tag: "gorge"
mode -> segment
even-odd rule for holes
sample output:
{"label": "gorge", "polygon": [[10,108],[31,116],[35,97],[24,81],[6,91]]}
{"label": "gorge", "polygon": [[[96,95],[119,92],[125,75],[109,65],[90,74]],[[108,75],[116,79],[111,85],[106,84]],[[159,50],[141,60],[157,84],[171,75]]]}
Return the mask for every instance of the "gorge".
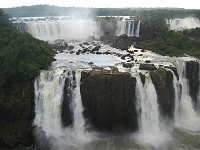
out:
{"label": "gorge", "polygon": [[[22,135],[17,129],[5,137],[0,137],[1,141],[0,144],[7,148],[15,148],[15,146],[20,146],[32,149],[45,150],[91,150],[95,149],[100,150],[123,150],[136,149],[169,150],[167,149],[177,150],[200,149],[200,118],[199,114],[200,106],[200,62],[198,58],[186,55],[178,56],[165,56],[152,52],[147,49],[136,48],[137,42],[137,38],[142,37],[150,33],[155,34],[154,29],[151,22],[147,24],[140,20],[128,19],[115,21],[111,20],[103,21],[67,19],[65,20],[60,20],[53,20],[27,21],[15,23],[19,30],[25,31],[39,39],[51,42],[55,55],[53,61],[48,69],[41,69],[39,74],[34,80],[34,84],[30,82],[26,89],[19,93],[14,90],[14,95],[20,94],[19,98],[26,104],[26,109],[20,107],[24,104],[19,103],[20,110],[15,116],[11,116],[15,110],[8,112],[6,110],[12,110],[8,103],[4,104],[0,102],[0,107],[3,108],[1,118],[4,118],[5,114],[14,118],[27,113],[29,114],[28,119],[32,121],[28,124],[21,123],[25,126],[34,127],[27,131],[32,137]],[[126,47],[127,49],[114,48],[106,43],[100,40],[100,37],[106,35],[118,36],[124,40],[136,39],[136,42],[131,41],[131,46]],[[178,23],[173,30],[184,27],[184,24]],[[40,57],[41,52],[36,51],[38,55],[33,58]],[[33,93],[27,97],[26,93]],[[26,98],[32,96],[31,100]],[[29,141],[35,141],[30,144]],[[171,23],[177,22],[172,20]],[[0,94],[4,97],[4,93]]]}
{"label": "gorge", "polygon": [[[41,148],[66,149],[103,149],[128,149],[132,148],[145,149],[181,149],[198,148],[199,126],[200,119],[198,114],[199,102],[198,96],[199,92],[199,60],[193,57],[176,57],[162,56],[151,52],[147,50],[143,50],[132,47],[127,51],[123,51],[116,49],[97,41],[93,44],[81,43],[75,41],[67,44],[74,46],[74,54],[69,54],[70,50],[65,50],[56,54],[55,59],[58,60],[54,62],[49,70],[42,71],[39,76],[35,81],[35,110],[36,116],[34,120],[34,125],[42,131],[38,141],[48,141],[38,145],[38,149]],[[93,54],[81,53],[85,50],[79,50],[85,46],[92,50],[94,45],[100,45],[99,54]],[[195,144],[185,144],[183,139],[178,136],[194,137]],[[133,56],[134,60],[128,62],[133,65],[127,68],[123,66]],[[125,55],[125,59],[120,58]]]}

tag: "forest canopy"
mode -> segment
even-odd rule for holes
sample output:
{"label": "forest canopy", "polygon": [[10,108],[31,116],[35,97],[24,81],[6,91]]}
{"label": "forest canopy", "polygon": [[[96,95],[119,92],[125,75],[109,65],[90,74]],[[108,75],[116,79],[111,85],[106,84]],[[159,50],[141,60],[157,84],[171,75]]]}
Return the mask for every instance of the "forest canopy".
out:
{"label": "forest canopy", "polygon": [[0,75],[0,87],[5,86],[7,86],[12,83],[18,81],[25,81],[34,79],[39,73],[40,69],[45,69],[49,66],[53,59],[54,54],[53,53],[50,46],[47,42],[42,41],[32,37],[30,34],[23,32],[20,31],[14,27],[12,25],[9,21],[9,16],[7,15],[0,9],[0,66],[1,70]]}

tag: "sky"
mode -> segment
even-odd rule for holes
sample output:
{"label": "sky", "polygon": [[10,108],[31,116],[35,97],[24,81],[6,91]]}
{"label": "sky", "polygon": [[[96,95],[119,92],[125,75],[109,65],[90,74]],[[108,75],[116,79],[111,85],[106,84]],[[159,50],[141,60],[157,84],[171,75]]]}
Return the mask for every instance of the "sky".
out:
{"label": "sky", "polygon": [[126,7],[170,7],[182,8],[191,9],[200,9],[199,0],[0,0],[0,8],[4,8],[22,6],[26,6],[42,4],[46,4],[58,6],[64,6],[69,7],[73,6],[78,7],[99,7],[103,8],[108,7],[117,7],[119,8]]}

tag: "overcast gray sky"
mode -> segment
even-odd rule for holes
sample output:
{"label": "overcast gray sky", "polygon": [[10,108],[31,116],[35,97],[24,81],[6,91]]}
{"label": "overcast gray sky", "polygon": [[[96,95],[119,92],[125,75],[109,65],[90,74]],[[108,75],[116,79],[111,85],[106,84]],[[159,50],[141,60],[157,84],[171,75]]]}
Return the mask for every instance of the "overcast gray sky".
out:
{"label": "overcast gray sky", "polygon": [[14,7],[21,6],[27,6],[39,4],[47,4],[59,6],[67,6],[86,7],[174,7],[190,9],[200,9],[200,0],[0,0],[0,8]]}

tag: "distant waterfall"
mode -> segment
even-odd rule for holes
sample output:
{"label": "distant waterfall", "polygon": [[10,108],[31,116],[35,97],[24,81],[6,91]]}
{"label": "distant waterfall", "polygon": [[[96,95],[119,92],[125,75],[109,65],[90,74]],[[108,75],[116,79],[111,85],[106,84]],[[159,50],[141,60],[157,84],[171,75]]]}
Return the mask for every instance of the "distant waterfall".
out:
{"label": "distant waterfall", "polygon": [[193,18],[190,17],[186,18],[182,18],[184,19],[180,18],[166,20],[166,22],[169,26],[169,28],[170,30],[181,31],[185,29],[189,29],[193,28],[200,27],[200,20],[197,18]]}
{"label": "distant waterfall", "polygon": [[[197,109],[198,113],[200,113],[200,83],[199,86],[199,90],[197,96]],[[199,84],[200,82],[200,62],[199,65],[199,74],[198,72],[199,78]],[[199,114],[199,115],[200,115],[200,114]]]}
{"label": "distant waterfall", "polygon": [[140,105],[141,112],[140,116],[140,120],[142,121],[139,121],[140,125],[139,124],[141,132],[148,133],[160,132],[159,131],[159,114],[157,98],[157,94],[155,88],[153,84],[150,76],[145,76],[145,84],[143,85],[139,76],[136,77],[137,81],[137,88],[136,86],[137,92],[137,100]]}
{"label": "distant waterfall", "polygon": [[135,36],[138,37],[139,37],[140,27],[140,20],[139,20],[136,31],[135,32]]}
{"label": "distant waterfall", "polygon": [[23,28],[24,30],[32,35],[37,38],[40,39],[48,41],[53,41],[57,39],[61,39],[68,40],[72,39],[81,40],[87,39],[88,36],[95,36],[95,38],[100,38],[100,23],[99,21],[81,20],[60,20],[56,21],[36,21],[24,22],[24,26]]}
{"label": "distant waterfall", "polygon": [[[186,66],[184,61],[178,61],[177,60],[176,65],[178,71],[179,77],[179,82],[182,88],[181,89],[183,90],[179,91],[180,93],[180,100],[179,98],[180,103],[178,107],[176,106],[175,108],[180,110],[174,110],[179,113],[176,115],[180,116],[175,119],[179,119],[175,121],[178,123],[178,126],[191,130],[200,130],[200,119],[195,111],[193,107],[192,100],[189,94],[189,84],[187,79],[186,78]],[[178,97],[177,95],[176,97]]]}
{"label": "distant waterfall", "polygon": [[139,20],[137,25],[135,22],[137,21],[131,20],[124,20],[122,21],[118,21],[117,24],[116,35],[119,36],[123,34],[127,34],[129,36],[134,36],[139,37],[140,26],[140,22]]}

